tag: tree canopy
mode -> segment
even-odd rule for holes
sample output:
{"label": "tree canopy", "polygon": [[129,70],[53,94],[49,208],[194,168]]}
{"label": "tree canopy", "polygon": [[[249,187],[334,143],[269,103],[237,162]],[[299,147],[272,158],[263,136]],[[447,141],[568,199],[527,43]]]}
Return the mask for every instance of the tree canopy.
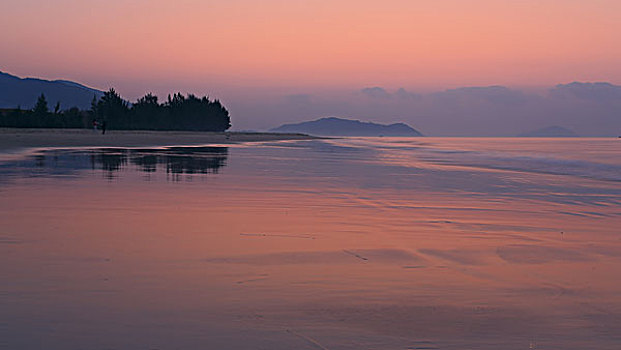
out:
{"label": "tree canopy", "polygon": [[41,94],[38,98],[36,103],[33,109],[33,113],[38,116],[44,116],[48,114],[49,112],[48,104],[44,94]]}
{"label": "tree canopy", "polygon": [[0,113],[0,126],[17,127],[65,127],[76,128],[91,127],[93,121],[106,124],[108,129],[134,130],[162,130],[207,131],[222,132],[232,127],[229,113],[219,100],[211,100],[206,96],[201,97],[191,94],[185,96],[179,92],[167,97],[166,101],[160,103],[158,97],[150,93],[138,99],[135,103],[131,104],[111,88],[98,99],[94,96],[90,110],[82,111],[74,107],[63,111],[60,110],[60,102],[55,105],[54,113],[50,113],[45,95],[41,95],[32,111],[13,110],[9,112]]}

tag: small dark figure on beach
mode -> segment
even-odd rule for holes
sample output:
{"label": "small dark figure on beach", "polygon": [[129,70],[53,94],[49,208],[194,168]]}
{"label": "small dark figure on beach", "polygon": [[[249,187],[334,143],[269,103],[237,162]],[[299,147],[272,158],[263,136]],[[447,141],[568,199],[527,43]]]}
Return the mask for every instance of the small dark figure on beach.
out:
{"label": "small dark figure on beach", "polygon": [[106,130],[106,122],[105,120],[101,123],[100,127],[102,131],[102,135],[105,134]]}
{"label": "small dark figure on beach", "polygon": [[97,130],[99,125],[97,120],[93,120],[92,124],[93,128],[93,129],[94,134]]}

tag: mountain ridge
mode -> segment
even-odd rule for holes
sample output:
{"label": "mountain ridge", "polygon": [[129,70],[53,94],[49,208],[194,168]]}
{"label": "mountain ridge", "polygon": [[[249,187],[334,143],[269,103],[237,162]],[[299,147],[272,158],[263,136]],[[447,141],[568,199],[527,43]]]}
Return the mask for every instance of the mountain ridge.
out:
{"label": "mountain ridge", "polygon": [[93,97],[99,98],[103,95],[103,91],[89,87],[79,83],[67,80],[48,80],[28,77],[26,78],[21,78],[5,72],[0,71],[0,108],[14,108],[19,107],[23,109],[28,109],[32,108],[41,94],[45,94],[48,103],[52,106],[59,102],[62,109],[67,109],[73,107],[77,107],[81,109],[89,109]]}

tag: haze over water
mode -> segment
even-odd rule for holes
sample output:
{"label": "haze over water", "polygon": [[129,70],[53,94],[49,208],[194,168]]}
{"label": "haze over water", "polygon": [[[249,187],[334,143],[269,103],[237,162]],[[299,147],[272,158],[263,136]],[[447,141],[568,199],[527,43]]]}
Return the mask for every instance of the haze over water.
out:
{"label": "haze over water", "polygon": [[0,294],[0,347],[11,349],[588,349],[618,349],[621,342],[621,232],[621,144],[618,139],[351,138],[322,140],[146,149],[49,149],[0,161]]}

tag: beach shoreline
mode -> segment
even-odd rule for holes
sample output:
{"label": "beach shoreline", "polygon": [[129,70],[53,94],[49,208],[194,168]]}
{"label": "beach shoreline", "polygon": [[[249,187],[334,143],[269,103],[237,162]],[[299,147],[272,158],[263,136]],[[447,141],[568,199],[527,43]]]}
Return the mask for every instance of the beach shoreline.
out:
{"label": "beach shoreline", "polygon": [[70,129],[0,128],[0,153],[12,153],[30,149],[53,147],[58,148],[66,147],[70,148],[77,147],[154,147],[177,146],[192,146],[208,144],[231,144],[245,142],[283,141],[294,140],[307,140],[318,139],[318,137],[302,134],[298,134],[258,132],[204,132],[170,131],[126,130],[108,130],[105,135],[89,129]]}

